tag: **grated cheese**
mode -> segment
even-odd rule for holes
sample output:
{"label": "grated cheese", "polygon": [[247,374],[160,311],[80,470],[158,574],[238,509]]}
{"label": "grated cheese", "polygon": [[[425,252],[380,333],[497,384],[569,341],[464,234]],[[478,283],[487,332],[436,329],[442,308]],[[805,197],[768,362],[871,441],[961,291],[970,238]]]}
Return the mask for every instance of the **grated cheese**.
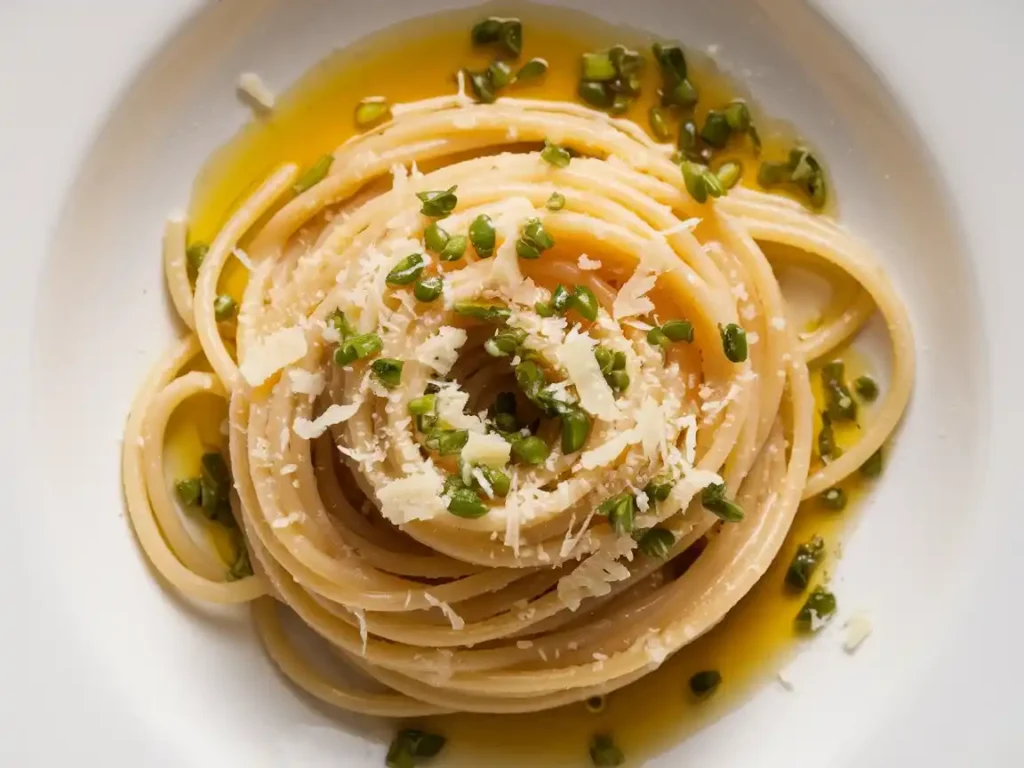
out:
{"label": "grated cheese", "polygon": [[588,271],[595,271],[601,269],[602,265],[602,261],[591,259],[585,253],[580,255],[578,262],[578,266],[581,270]]}
{"label": "grated cheese", "polygon": [[275,105],[275,95],[258,74],[251,72],[246,72],[241,75],[238,82],[238,88],[249,100],[265,110],[272,110]]}
{"label": "grated cheese", "polygon": [[637,544],[629,537],[621,537],[587,558],[571,573],[560,578],[557,585],[557,593],[560,600],[572,611],[577,611],[584,598],[604,596],[611,592],[611,584],[629,578],[630,570],[617,559],[621,556],[632,557],[632,550]]}
{"label": "grated cheese", "polygon": [[635,271],[619,291],[613,304],[613,317],[617,320],[634,315],[643,315],[652,312],[655,306],[646,296],[656,283],[660,268],[645,256],[638,265]]}
{"label": "grated cheese", "polygon": [[595,340],[585,333],[580,333],[575,326],[567,335],[558,352],[560,363],[565,369],[570,380],[576,387],[581,406],[590,413],[606,421],[613,421],[620,415],[613,391],[605,380],[594,354]]}
{"label": "grated cheese", "polygon": [[631,429],[623,431],[604,443],[583,453],[580,458],[580,463],[583,468],[589,470],[608,465],[616,459],[630,445],[638,441],[639,436],[636,430]]}
{"label": "grated cheese", "polygon": [[496,434],[483,434],[476,432],[470,432],[466,444],[462,450],[461,455],[464,462],[498,468],[502,467],[510,461],[511,444]]}
{"label": "grated cheese", "polygon": [[312,421],[303,417],[296,417],[293,426],[293,430],[297,436],[303,439],[310,440],[320,436],[330,427],[348,420],[357,413],[363,404],[361,398],[347,405],[332,404],[316,419]]}
{"label": "grated cheese", "polygon": [[397,479],[378,489],[376,494],[381,506],[381,514],[392,522],[399,525],[416,520],[427,520],[447,511],[441,500],[443,485],[442,477],[432,468],[427,471]]}
{"label": "grated cheese", "polygon": [[437,333],[424,341],[417,350],[417,360],[428,366],[441,375],[447,375],[458,359],[458,350],[466,343],[468,336],[465,330],[449,326],[442,326]]}
{"label": "grated cheese", "polygon": [[872,632],[872,626],[868,617],[863,613],[856,613],[845,623],[846,635],[843,646],[845,651],[850,654],[854,653],[857,649]]}
{"label": "grated cheese", "polygon": [[251,386],[258,386],[280,370],[302,358],[307,352],[307,342],[302,328],[295,326],[278,330],[256,341],[250,349],[239,367],[240,373]]}
{"label": "grated cheese", "polygon": [[312,372],[302,369],[291,369],[288,374],[292,389],[295,393],[308,395],[314,397],[320,395],[324,388],[325,384],[325,379],[322,372]]}

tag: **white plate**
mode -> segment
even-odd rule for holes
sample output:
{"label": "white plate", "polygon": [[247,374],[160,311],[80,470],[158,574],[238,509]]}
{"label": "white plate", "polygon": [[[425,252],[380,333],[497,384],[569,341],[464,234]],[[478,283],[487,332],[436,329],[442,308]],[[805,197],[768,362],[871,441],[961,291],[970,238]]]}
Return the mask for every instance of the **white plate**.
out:
{"label": "white plate", "polygon": [[[159,587],[139,554],[121,510],[119,441],[127,406],[143,371],[170,336],[157,253],[161,223],[168,210],[183,205],[200,162],[247,117],[232,93],[238,73],[253,68],[280,89],[334,47],[410,15],[467,3],[225,0],[219,3],[25,0],[0,7],[0,172],[6,279],[0,289],[4,350],[1,453],[8,472],[0,562],[5,640],[0,663],[0,763],[23,764],[381,766],[383,749],[360,721],[354,729],[307,702],[277,676],[236,614],[197,610]],[[766,688],[736,712],[658,760],[657,765],[789,766],[795,760],[822,765],[1019,765],[1024,755],[1017,690],[1020,674],[1017,558],[1024,547],[1016,450],[1023,422],[1020,395],[1020,180],[1024,171],[1016,133],[1024,113],[1017,76],[1024,63],[1015,35],[1024,21],[1024,5],[1007,0],[968,5],[957,0],[873,0],[820,2],[824,15],[794,0],[576,2],[563,2],[700,47],[718,45],[718,61],[740,75],[770,113],[790,117],[829,157],[843,202],[843,220],[878,244],[911,309],[918,341],[919,384],[886,476],[847,544],[839,577],[844,600],[875,615],[875,634],[855,658],[843,655],[837,638],[819,638],[791,669],[796,691]]]}

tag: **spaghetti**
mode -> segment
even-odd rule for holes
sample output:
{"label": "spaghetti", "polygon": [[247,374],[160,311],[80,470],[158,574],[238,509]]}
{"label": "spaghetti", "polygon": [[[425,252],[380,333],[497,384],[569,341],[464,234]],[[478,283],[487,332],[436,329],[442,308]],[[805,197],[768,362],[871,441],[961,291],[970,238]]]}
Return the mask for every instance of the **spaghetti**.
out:
{"label": "spaghetti", "polygon": [[[784,197],[740,187],[700,205],[687,191],[669,145],[654,142],[634,124],[572,103],[505,98],[479,105],[460,94],[395,106],[390,121],[341,145],[310,185],[292,164],[276,170],[232,215],[190,277],[184,221],[169,222],[163,243],[167,283],[188,334],[153,368],[132,408],[125,434],[124,480],[131,520],[146,555],[171,586],[197,601],[250,602],[269,655],[296,684],[328,704],[363,713],[399,718],[453,711],[531,712],[606,694],[639,678],[720,621],[767,569],[783,542],[800,500],[825,492],[877,454],[907,405],[913,379],[912,337],[906,311],[870,250],[833,222]],[[229,404],[230,509],[240,548],[232,572],[190,537],[163,471],[164,432],[173,409],[198,392],[223,397]],[[893,350],[891,383],[859,442],[841,455],[815,451],[815,405],[807,366],[847,340],[877,307],[887,323]],[[798,336],[761,243],[790,245],[849,275],[861,288],[845,312],[804,338]],[[278,621],[278,603],[288,607],[350,665],[384,687],[339,685],[321,676],[289,642]],[[224,266],[248,233],[251,274],[234,323],[218,317],[217,288]]]}

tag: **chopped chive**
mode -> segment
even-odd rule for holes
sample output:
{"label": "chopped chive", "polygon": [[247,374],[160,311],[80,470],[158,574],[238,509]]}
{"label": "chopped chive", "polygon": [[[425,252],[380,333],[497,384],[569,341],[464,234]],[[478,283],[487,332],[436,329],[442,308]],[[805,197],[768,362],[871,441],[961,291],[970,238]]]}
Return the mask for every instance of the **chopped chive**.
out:
{"label": "chopped chive", "polygon": [[374,360],[371,366],[373,376],[382,384],[388,388],[392,388],[396,387],[400,384],[403,367],[403,362],[392,358],[379,358]]}
{"label": "chopped chive", "polygon": [[625,759],[622,751],[614,742],[611,736],[606,734],[599,734],[592,739],[589,749],[592,764],[597,768],[611,768],[622,765]]}
{"label": "chopped chive", "polygon": [[876,400],[879,394],[879,387],[872,377],[863,374],[854,381],[854,388],[860,398],[867,402],[872,402]]}
{"label": "chopped chive", "polygon": [[360,101],[355,110],[355,121],[358,127],[367,127],[375,123],[387,114],[390,109],[388,102],[382,97],[369,97]]}
{"label": "chopped chive", "polygon": [[767,188],[787,184],[803,195],[813,208],[821,208],[825,204],[827,197],[827,186],[823,168],[814,155],[807,148],[798,147],[790,151],[788,160],[784,162],[762,162],[758,174],[758,181],[761,186]]}
{"label": "chopped chive", "polygon": [[653,346],[663,348],[668,344],[668,338],[660,327],[655,326],[648,331],[646,337],[647,342]]}
{"label": "chopped chive", "polygon": [[835,441],[834,431],[832,425],[832,421],[827,411],[821,412],[822,428],[818,435],[818,452],[820,457],[824,460],[830,460],[838,457],[839,451]]}
{"label": "chopped chive", "polygon": [[446,456],[458,454],[468,441],[468,431],[457,429],[434,429],[429,432],[424,442],[426,448],[437,453],[441,456]]}
{"label": "chopped chive", "polygon": [[749,129],[751,125],[751,120],[749,110],[745,102],[738,100],[728,105],[724,112],[725,118],[731,131],[742,133],[746,133]]}
{"label": "chopped chive", "polygon": [[666,477],[655,477],[645,485],[644,491],[650,502],[653,503],[666,500],[669,496],[674,485],[670,478]]}
{"label": "chopped chive", "polygon": [[843,420],[851,421],[857,418],[857,405],[844,380],[844,373],[845,367],[842,361],[834,360],[822,366],[821,373],[828,413],[834,421]]}
{"label": "chopped chive", "polygon": [[484,304],[469,301],[456,303],[453,308],[456,313],[463,316],[490,322],[501,323],[505,322],[511,315],[511,311],[507,306],[494,304]]}
{"label": "chopped chive", "polygon": [[441,752],[446,743],[445,737],[416,729],[402,729],[396,736],[389,747],[385,763],[388,768],[413,768],[419,760],[432,758]]}
{"label": "chopped chive", "polygon": [[622,114],[626,112],[632,102],[630,98],[622,94],[618,94],[613,99],[609,112],[614,115]]}
{"label": "chopped chive", "polygon": [[553,237],[547,232],[539,218],[532,218],[524,225],[519,239],[516,244],[517,255],[524,259],[538,259],[543,252],[551,248],[555,242]]}
{"label": "chopped chive", "polygon": [[847,503],[847,496],[844,490],[838,487],[834,487],[828,489],[822,493],[820,497],[822,505],[831,510],[840,511],[846,507]]}
{"label": "chopped chive", "polygon": [[448,240],[444,247],[439,254],[440,260],[446,262],[452,262],[460,260],[464,256],[468,242],[468,238],[464,235],[452,235]]}
{"label": "chopped chive", "polygon": [[472,28],[471,35],[472,42],[476,45],[483,45],[499,41],[500,37],[503,20],[496,17],[491,17],[478,23]]}
{"label": "chopped chive", "polygon": [[436,395],[432,394],[428,394],[415,398],[409,402],[408,408],[410,415],[417,416],[434,413],[436,405]]}
{"label": "chopped chive", "polygon": [[496,95],[489,77],[486,72],[476,72],[468,70],[462,70],[468,79],[476,97],[479,102],[488,104],[493,103],[496,99]]}
{"label": "chopped chive", "polygon": [[726,189],[730,189],[738,183],[742,175],[742,166],[739,162],[731,161],[721,165],[715,173],[722,186]]}
{"label": "chopped chive", "polygon": [[343,311],[339,309],[334,309],[326,319],[326,324],[330,325],[338,334],[340,338],[344,339],[351,335],[355,334],[355,330],[349,322]]}
{"label": "chopped chive", "polygon": [[724,148],[729,138],[731,130],[728,120],[725,113],[717,110],[710,110],[706,116],[704,126],[701,130],[700,136],[705,143],[712,147],[719,149]]}
{"label": "chopped chive", "polygon": [[512,445],[512,453],[520,460],[527,464],[536,465],[543,463],[548,457],[550,450],[546,443],[540,438],[534,436],[530,436],[516,441]]}
{"label": "chopped chive", "polygon": [[652,52],[661,69],[663,76],[672,83],[687,78],[687,66],[684,53],[679,46],[665,46],[655,42],[652,46]]}
{"label": "chopped chive", "polygon": [[214,312],[216,321],[221,322],[226,321],[234,317],[237,312],[237,305],[234,299],[230,295],[222,294],[216,297],[214,301]]}
{"label": "chopped chive", "polygon": [[632,78],[637,76],[642,73],[645,63],[643,56],[638,52],[627,48],[622,45],[616,45],[609,49],[608,53],[612,60],[618,74],[622,78]]}
{"label": "chopped chive", "polygon": [[604,377],[613,391],[618,394],[624,392],[628,389],[630,381],[629,375],[625,371],[619,370],[613,370]]}
{"label": "chopped chive", "polygon": [[493,255],[496,241],[496,232],[492,221],[486,214],[480,214],[474,219],[469,228],[469,235],[470,241],[480,258],[488,258]]}
{"label": "chopped chive", "polygon": [[293,185],[293,190],[296,194],[300,194],[306,191],[318,183],[325,178],[333,162],[334,158],[333,154],[326,154],[310,167],[297,179]]}
{"label": "chopped chive", "polygon": [[610,55],[606,52],[587,52],[582,55],[581,62],[582,76],[584,80],[604,82],[613,80],[617,77],[618,73]]}
{"label": "chopped chive", "polygon": [[177,482],[175,487],[179,499],[184,506],[189,507],[198,506],[201,502],[201,480],[198,476]]}
{"label": "chopped chive", "polygon": [[552,295],[551,305],[555,312],[560,314],[565,312],[569,308],[572,299],[572,295],[563,285],[559,284],[556,288]]}
{"label": "chopped chive", "polygon": [[517,57],[521,54],[522,44],[522,25],[518,19],[507,19],[502,22],[501,28],[499,36],[501,42],[508,52]]}
{"label": "chopped chive", "polygon": [[549,66],[547,61],[542,58],[533,58],[520,68],[515,77],[515,82],[522,82],[542,77],[548,70]]}
{"label": "chopped chive", "polygon": [[511,67],[506,63],[499,60],[490,64],[487,71],[487,75],[494,88],[500,89],[506,86],[512,82],[514,78]]}
{"label": "chopped chive", "polygon": [[671,133],[662,110],[657,107],[651,107],[649,111],[649,121],[652,135],[660,142],[665,142],[670,139]]}
{"label": "chopped chive", "polygon": [[738,363],[746,361],[748,356],[748,347],[746,331],[735,323],[730,323],[724,326],[719,326],[723,347],[723,351],[727,359],[734,363]]}
{"label": "chopped chive", "polygon": [[441,296],[444,282],[442,277],[436,275],[423,278],[416,282],[413,292],[416,299],[421,302],[427,303],[432,302]]}
{"label": "chopped chive", "polygon": [[451,214],[457,204],[457,198],[455,194],[458,185],[454,185],[446,190],[440,190],[421,192],[417,193],[417,197],[422,201],[421,213],[432,218],[444,218]]}
{"label": "chopped chive", "polygon": [[615,93],[608,87],[606,83],[582,80],[579,84],[578,89],[578,94],[583,101],[589,105],[601,109],[607,109],[613,106],[615,99]]}
{"label": "chopped chive", "polygon": [[518,364],[515,369],[515,374],[516,382],[522,392],[531,400],[536,400],[542,388],[546,385],[547,381],[544,372],[538,364],[532,361],[526,360]]}
{"label": "chopped chive", "polygon": [[520,345],[524,342],[527,334],[524,330],[517,328],[512,328],[498,332],[484,344],[485,351],[493,357],[500,357],[513,355],[517,353]]}
{"label": "chopped chive", "polygon": [[815,632],[827,623],[833,616],[837,607],[837,602],[833,593],[823,587],[817,586],[809,595],[796,617],[795,622],[798,628],[804,631]]}
{"label": "chopped chive", "polygon": [[376,355],[382,348],[382,341],[376,333],[365,333],[351,336],[347,338],[334,350],[333,359],[336,366],[343,367],[355,361]]}
{"label": "chopped chive", "polygon": [[[484,466],[480,466],[480,470],[495,496],[505,498],[509,492],[511,485],[511,481],[508,475],[504,472],[495,468]],[[475,481],[475,488],[479,483]]]}
{"label": "chopped chive", "polygon": [[881,474],[883,467],[883,460],[882,449],[878,448],[864,463],[860,468],[860,473],[864,476],[870,478],[876,478]]}
{"label": "chopped chive", "polygon": [[707,186],[705,172],[707,166],[689,161],[684,161],[679,164],[687,191],[696,202],[701,203],[705,203],[708,197],[709,191]]}
{"label": "chopped chive", "polygon": [[429,226],[424,229],[424,240],[427,250],[436,253],[440,253],[444,248],[450,237],[447,231],[440,227],[438,222],[432,222]]}
{"label": "chopped chive", "polygon": [[[505,413],[497,413],[493,418],[494,425],[497,431],[501,433],[508,433],[517,432],[520,428],[517,418],[513,414]],[[512,442],[511,438],[509,441]]]}
{"label": "chopped chive", "polygon": [[428,415],[415,416],[415,422],[417,431],[426,434],[433,430],[436,425],[438,420],[436,416],[432,414],[426,414]]}
{"label": "chopped chive", "polygon": [[386,276],[386,283],[390,285],[401,286],[411,284],[419,278],[423,271],[425,264],[422,254],[410,254],[398,262]]}
{"label": "chopped chive", "polygon": [[563,405],[560,410],[561,430],[561,447],[563,454],[567,455],[581,450],[590,434],[592,425],[590,417],[581,407],[573,405]]}
{"label": "chopped chive", "polygon": [[665,529],[656,527],[648,530],[642,535],[638,543],[639,548],[648,557],[659,559],[664,559],[675,542],[675,536],[669,531]]}
{"label": "chopped chive", "polygon": [[546,202],[545,207],[551,211],[559,211],[564,208],[566,201],[564,195],[558,192],[553,192]]}
{"label": "chopped chive", "polygon": [[571,157],[568,151],[562,147],[551,143],[545,138],[545,145],[543,149],[540,153],[540,157],[546,162],[551,165],[560,168],[565,168],[570,164]]}
{"label": "chopped chive", "polygon": [[597,514],[607,517],[610,524],[617,534],[629,533],[633,529],[635,510],[635,500],[632,494],[627,491],[610,497],[600,504],[597,509]]}
{"label": "chopped chive", "polygon": [[602,346],[598,346],[594,351],[595,358],[603,374],[606,375],[613,370],[614,354],[612,350]]}
{"label": "chopped chive", "polygon": [[545,318],[554,316],[556,313],[551,303],[547,302],[535,302],[534,309],[538,315]]}
{"label": "chopped chive", "polygon": [[725,497],[726,485],[722,483],[709,485],[703,489],[701,499],[703,507],[724,521],[729,522],[738,522],[743,520],[744,512],[739,506]]}
{"label": "chopped chive", "polygon": [[614,354],[614,358],[612,368],[613,371],[620,371],[625,370],[627,361],[625,353],[622,351],[616,351]]}
{"label": "chopped chive", "polygon": [[690,159],[697,154],[698,146],[698,137],[696,123],[692,120],[685,120],[680,124],[680,128],[677,143],[678,148]]}
{"label": "chopped chive", "polygon": [[663,95],[663,102],[667,106],[673,105],[682,107],[686,109],[692,108],[697,102],[699,97],[696,89],[688,79],[682,79]]}
{"label": "chopped chive", "polygon": [[196,241],[188,246],[186,253],[187,270],[190,277],[195,278],[205,257],[209,250],[209,245],[201,241]]}
{"label": "chopped chive", "polygon": [[238,541],[236,558],[228,570],[228,581],[237,581],[253,575],[253,571],[248,550],[243,541]]}
{"label": "chopped chive", "polygon": [[599,306],[596,296],[591,289],[585,286],[579,285],[574,288],[570,304],[583,318],[591,322],[595,321],[597,317]]}
{"label": "chopped chive", "polygon": [[714,693],[722,682],[722,675],[716,670],[706,670],[695,673],[689,680],[689,687],[694,696],[701,698],[705,698]]}
{"label": "chopped chive", "polygon": [[599,695],[588,697],[584,702],[584,705],[587,710],[592,713],[600,713],[606,708],[606,697]]}
{"label": "chopped chive", "polygon": [[694,338],[694,330],[692,325],[689,321],[681,320],[673,320],[667,322],[661,326],[662,333],[670,340],[674,342],[692,342]]}
{"label": "chopped chive", "polygon": [[230,508],[230,493],[232,486],[231,474],[223,455],[215,450],[203,454],[201,461],[200,483],[201,487],[201,505],[204,516],[209,520],[218,522],[228,527],[235,527],[235,521]]}
{"label": "chopped chive", "polygon": [[788,586],[794,589],[801,590],[806,589],[814,572],[819,566],[825,555],[825,545],[823,539],[819,536],[815,536],[807,542],[800,544],[787,570],[785,581]]}

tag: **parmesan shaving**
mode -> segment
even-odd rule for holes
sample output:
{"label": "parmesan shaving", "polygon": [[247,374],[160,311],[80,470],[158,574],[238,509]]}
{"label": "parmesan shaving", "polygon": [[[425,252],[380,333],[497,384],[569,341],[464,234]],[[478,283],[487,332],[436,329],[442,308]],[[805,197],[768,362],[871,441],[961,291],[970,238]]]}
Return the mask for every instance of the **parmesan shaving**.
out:
{"label": "parmesan shaving", "polygon": [[311,421],[302,417],[296,418],[292,429],[299,438],[310,440],[319,437],[330,427],[346,421],[358,412],[362,405],[362,400],[357,400],[347,405],[332,404],[315,420]]}
{"label": "parmesan shaving", "polygon": [[241,374],[250,386],[258,386],[282,369],[302,358],[307,352],[307,344],[304,332],[299,326],[293,326],[278,330],[256,341],[248,351],[239,368]]}
{"label": "parmesan shaving", "polygon": [[238,81],[238,89],[247,99],[251,103],[268,112],[274,108],[276,99],[274,94],[257,73],[247,72],[241,75]]}

